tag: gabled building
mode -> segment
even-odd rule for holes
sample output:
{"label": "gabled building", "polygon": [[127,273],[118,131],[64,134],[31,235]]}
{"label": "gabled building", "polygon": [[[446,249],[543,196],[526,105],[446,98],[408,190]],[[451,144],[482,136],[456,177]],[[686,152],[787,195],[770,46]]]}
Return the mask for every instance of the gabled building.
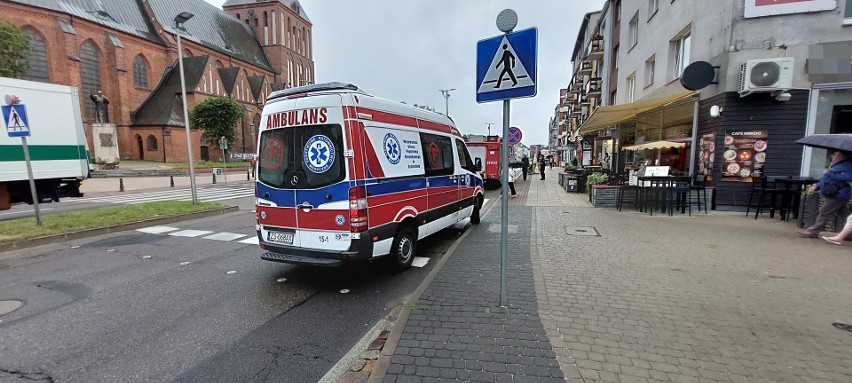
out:
{"label": "gabled building", "polygon": [[[260,107],[272,90],[314,82],[314,67],[312,59],[311,24],[298,1],[260,0],[245,1],[229,0],[221,10],[201,0],[106,0],[0,0],[1,19],[18,26],[30,37],[29,69],[21,78],[73,86],[79,89],[83,120],[91,152],[96,145],[118,146],[121,158],[176,162],[187,161],[187,154],[177,61],[179,53],[185,58],[187,98],[190,106],[212,95],[231,95],[244,107],[246,114],[236,128],[237,141],[230,144],[231,153],[246,155],[255,151]],[[108,121],[116,125],[116,137],[95,136],[92,130],[95,116],[95,105],[88,97],[100,91],[108,98]],[[200,131],[192,131],[193,155],[196,159],[215,160],[219,152],[212,144],[202,140]],[[182,36],[183,52],[177,52],[175,16],[185,10],[195,15],[183,25]]]}

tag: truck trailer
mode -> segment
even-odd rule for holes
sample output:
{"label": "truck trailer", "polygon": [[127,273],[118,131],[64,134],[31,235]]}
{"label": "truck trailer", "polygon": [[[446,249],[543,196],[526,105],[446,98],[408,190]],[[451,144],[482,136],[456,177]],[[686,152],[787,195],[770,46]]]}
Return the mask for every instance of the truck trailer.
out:
{"label": "truck trailer", "polygon": [[[62,196],[77,197],[81,196],[80,183],[89,176],[90,170],[86,136],[84,131],[77,88],[68,86],[0,77],[0,103],[13,96],[26,108],[27,124],[31,134],[27,139],[32,168],[39,200],[48,199],[58,202]],[[9,137],[6,128],[7,121],[3,123],[4,132],[0,132],[0,209],[8,209],[11,203],[20,202],[32,203],[22,143],[22,139]]]}

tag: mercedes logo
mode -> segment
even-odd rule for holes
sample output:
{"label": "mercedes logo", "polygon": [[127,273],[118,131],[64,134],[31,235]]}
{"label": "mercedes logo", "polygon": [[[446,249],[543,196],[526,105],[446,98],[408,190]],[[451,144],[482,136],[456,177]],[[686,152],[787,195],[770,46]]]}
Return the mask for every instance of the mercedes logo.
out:
{"label": "mercedes logo", "polygon": [[295,186],[299,183],[299,177],[295,175],[291,177],[291,183],[294,187]]}

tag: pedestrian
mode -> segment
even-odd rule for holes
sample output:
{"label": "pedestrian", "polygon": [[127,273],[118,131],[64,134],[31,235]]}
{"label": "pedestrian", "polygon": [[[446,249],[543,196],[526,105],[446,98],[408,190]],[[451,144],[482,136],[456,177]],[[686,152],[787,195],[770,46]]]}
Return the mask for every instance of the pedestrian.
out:
{"label": "pedestrian", "polygon": [[550,161],[550,169],[552,170],[555,163],[555,159],[553,158],[551,158]]}
{"label": "pedestrian", "polygon": [[517,179],[521,177],[522,170],[516,167],[511,167],[510,165],[508,183],[510,190],[511,194],[511,198],[517,197],[516,190],[514,184]]}
{"label": "pedestrian", "polygon": [[844,227],[841,232],[836,235],[832,237],[824,236],[821,238],[828,242],[835,245],[842,245],[844,240],[852,233],[852,213],[847,218],[846,223]]}
{"label": "pedestrian", "polygon": [[545,180],[545,167],[546,169],[545,162],[545,158],[543,155],[539,155],[538,161],[538,165],[540,172],[540,180]]}
{"label": "pedestrian", "polygon": [[530,161],[526,154],[522,158],[522,162],[524,166],[522,169],[523,180],[526,181],[530,165]]}
{"label": "pedestrian", "polygon": [[817,185],[811,187],[812,192],[818,190],[824,198],[824,203],[813,225],[798,233],[800,237],[809,238],[818,238],[819,232],[823,230],[829,220],[836,215],[846,218],[849,214],[848,204],[852,194],[852,189],[848,182],[852,181],[852,157],[849,153],[838,151],[834,153],[831,164],[824,172]]}

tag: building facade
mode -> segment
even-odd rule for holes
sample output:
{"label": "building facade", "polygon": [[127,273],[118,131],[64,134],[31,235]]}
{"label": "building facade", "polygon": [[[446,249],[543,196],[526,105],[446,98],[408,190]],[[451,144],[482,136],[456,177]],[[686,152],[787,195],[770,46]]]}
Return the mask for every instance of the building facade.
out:
{"label": "building facade", "polygon": [[[20,27],[30,38],[30,49],[27,55],[29,70],[20,78],[77,87],[81,98],[82,114],[90,151],[98,145],[117,146],[120,158],[175,162],[188,161],[177,60],[175,15],[185,11],[195,16],[183,24],[182,41],[188,103],[190,108],[198,102],[213,95],[230,95],[242,105],[246,113],[236,128],[236,142],[229,144],[231,153],[246,155],[255,151],[260,110],[266,96],[273,90],[314,82],[310,21],[297,1],[249,1],[229,0],[221,10],[201,0],[186,0],[178,3],[165,0],[78,0],[71,2],[52,0],[0,0],[3,11],[0,18]],[[90,96],[100,92],[107,98],[106,109],[109,123],[115,124],[115,139],[107,139],[91,129],[96,122],[95,105]],[[194,159],[217,160],[219,151],[216,146],[203,140],[200,131],[192,129]],[[262,18],[271,13],[281,23],[270,23]],[[270,24],[277,34],[269,33]]]}
{"label": "building facade", "polygon": [[[705,1],[697,0],[607,0],[593,34],[605,48],[603,55],[592,56],[587,24],[582,27],[576,43],[587,48],[575,57],[575,68],[601,66],[602,93],[599,106],[584,107],[585,89],[595,78],[577,70],[568,90],[575,86],[580,91],[560,104],[569,110],[568,137],[576,142],[574,151],[588,165],[595,165],[619,174],[629,166],[644,164],[670,166],[674,173],[705,175],[717,189],[717,202],[721,205],[744,205],[747,201],[753,176],[820,176],[825,165],[825,151],[803,148],[794,141],[808,134],[848,132],[852,106],[852,0],[820,0],[773,2],[758,0]],[[694,73],[684,76],[685,68],[696,62],[710,63],[712,82],[696,89],[685,89]],[[648,147],[664,147],[656,150],[642,150]],[[743,134],[757,139],[742,140]]]}

